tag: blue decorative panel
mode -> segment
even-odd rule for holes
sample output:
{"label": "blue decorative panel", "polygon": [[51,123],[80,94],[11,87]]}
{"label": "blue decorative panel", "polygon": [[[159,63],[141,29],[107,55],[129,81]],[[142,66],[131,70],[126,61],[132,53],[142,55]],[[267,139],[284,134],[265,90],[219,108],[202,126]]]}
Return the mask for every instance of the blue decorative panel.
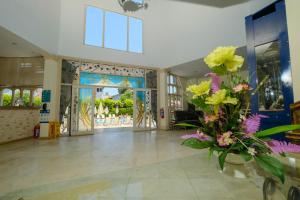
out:
{"label": "blue decorative panel", "polygon": [[[262,129],[269,128],[280,125],[291,124],[291,119],[289,105],[293,103],[293,96],[292,81],[290,65],[290,59],[286,18],[285,3],[283,0],[279,0],[256,13],[247,17],[246,18],[247,45],[248,63],[250,82],[252,88],[256,88],[259,87],[259,89],[255,94],[251,95],[251,112],[265,115],[270,117],[262,120]],[[283,139],[283,135],[281,137],[276,139]]]}
{"label": "blue decorative panel", "polygon": [[89,85],[106,86],[117,87],[136,88],[145,88],[145,79],[142,77],[135,77],[123,76],[111,75],[101,74],[86,72],[81,72],[80,75],[80,84],[83,85]]}

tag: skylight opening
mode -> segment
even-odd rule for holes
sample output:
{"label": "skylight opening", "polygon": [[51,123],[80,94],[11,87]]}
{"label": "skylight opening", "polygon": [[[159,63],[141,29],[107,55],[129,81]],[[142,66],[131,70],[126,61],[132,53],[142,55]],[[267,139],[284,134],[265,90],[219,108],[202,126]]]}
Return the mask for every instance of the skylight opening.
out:
{"label": "skylight opening", "polygon": [[[85,35],[84,44],[112,49],[132,52],[135,53],[143,53],[143,21],[140,19],[128,16],[114,12],[106,11],[102,9],[90,6],[88,6],[86,10],[86,18]],[[143,0],[134,0],[140,3]]]}

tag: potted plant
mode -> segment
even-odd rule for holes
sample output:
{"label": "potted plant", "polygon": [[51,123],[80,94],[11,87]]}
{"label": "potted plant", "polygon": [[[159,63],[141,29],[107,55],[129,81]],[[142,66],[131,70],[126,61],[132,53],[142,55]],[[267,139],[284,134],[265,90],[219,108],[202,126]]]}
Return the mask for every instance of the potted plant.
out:
{"label": "potted plant", "polygon": [[203,81],[196,85],[191,85],[186,90],[193,95],[191,102],[198,108],[204,112],[204,119],[199,119],[201,123],[201,127],[188,124],[176,124],[179,126],[186,126],[198,128],[197,133],[183,136],[184,141],[182,144],[189,147],[199,149],[209,149],[210,155],[216,153],[218,157],[218,162],[221,169],[224,169],[224,164],[228,156],[228,162],[242,162],[232,158],[239,156],[245,161],[254,160],[260,168],[277,177],[283,182],[285,181],[283,165],[271,154],[278,154],[283,155],[287,152],[300,152],[300,146],[270,139],[269,137],[276,134],[292,130],[300,129],[300,125],[290,125],[275,127],[267,130],[259,131],[261,119],[268,116],[256,114],[252,115],[249,110],[249,102],[245,103],[249,97],[250,93],[257,91],[250,88],[248,81],[243,79],[237,72],[243,66],[244,58],[235,54],[236,47],[218,47],[204,59],[205,62],[212,71],[206,75],[209,80]]}

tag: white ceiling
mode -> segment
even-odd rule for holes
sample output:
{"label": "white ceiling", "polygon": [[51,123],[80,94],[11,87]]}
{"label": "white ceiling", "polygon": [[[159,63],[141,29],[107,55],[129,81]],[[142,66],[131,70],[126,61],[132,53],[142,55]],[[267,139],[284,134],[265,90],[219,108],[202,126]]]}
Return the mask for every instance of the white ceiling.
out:
{"label": "white ceiling", "polygon": [[31,44],[27,41],[23,39],[9,31],[0,26],[0,57],[33,57],[40,56],[41,54],[40,49]]}
{"label": "white ceiling", "polygon": [[245,3],[251,1],[249,0],[172,0],[175,1],[182,1],[187,3],[200,4],[202,5],[216,7],[223,8],[240,4]]}
{"label": "white ceiling", "polygon": [[[221,45],[234,45],[240,47],[246,44],[244,17],[275,0],[145,0],[149,5],[149,9],[139,11],[135,13],[125,13],[137,17],[142,18],[144,22],[144,54],[136,54],[88,46],[83,45],[84,32],[85,6],[90,5],[97,6],[109,10],[124,13],[117,0],[26,0],[22,1],[16,0],[2,0],[0,4],[0,26],[2,26],[50,53],[56,55],[85,59],[89,59],[122,64],[153,67],[166,68],[173,66],[179,66],[183,63],[187,63],[202,58],[214,48]],[[8,41],[7,49],[11,48]]]}
{"label": "white ceiling", "polygon": [[[180,64],[173,67],[169,68],[170,72],[179,76],[191,78],[194,77],[201,77],[210,72],[210,70],[204,62],[203,58],[195,60],[189,62]],[[247,62],[246,55],[247,55],[246,51],[246,47],[242,47],[237,49],[236,54],[244,57],[245,58],[245,62],[242,70],[246,70]]]}

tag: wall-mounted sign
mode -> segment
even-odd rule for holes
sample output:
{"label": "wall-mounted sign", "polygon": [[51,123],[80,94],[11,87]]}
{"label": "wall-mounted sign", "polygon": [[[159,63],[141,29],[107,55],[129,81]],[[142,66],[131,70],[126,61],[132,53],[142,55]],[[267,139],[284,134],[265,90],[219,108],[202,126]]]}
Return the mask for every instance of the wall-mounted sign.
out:
{"label": "wall-mounted sign", "polygon": [[50,110],[40,110],[40,123],[49,123]]}
{"label": "wall-mounted sign", "polygon": [[45,103],[50,103],[51,99],[51,90],[43,90],[42,93],[42,102]]}

